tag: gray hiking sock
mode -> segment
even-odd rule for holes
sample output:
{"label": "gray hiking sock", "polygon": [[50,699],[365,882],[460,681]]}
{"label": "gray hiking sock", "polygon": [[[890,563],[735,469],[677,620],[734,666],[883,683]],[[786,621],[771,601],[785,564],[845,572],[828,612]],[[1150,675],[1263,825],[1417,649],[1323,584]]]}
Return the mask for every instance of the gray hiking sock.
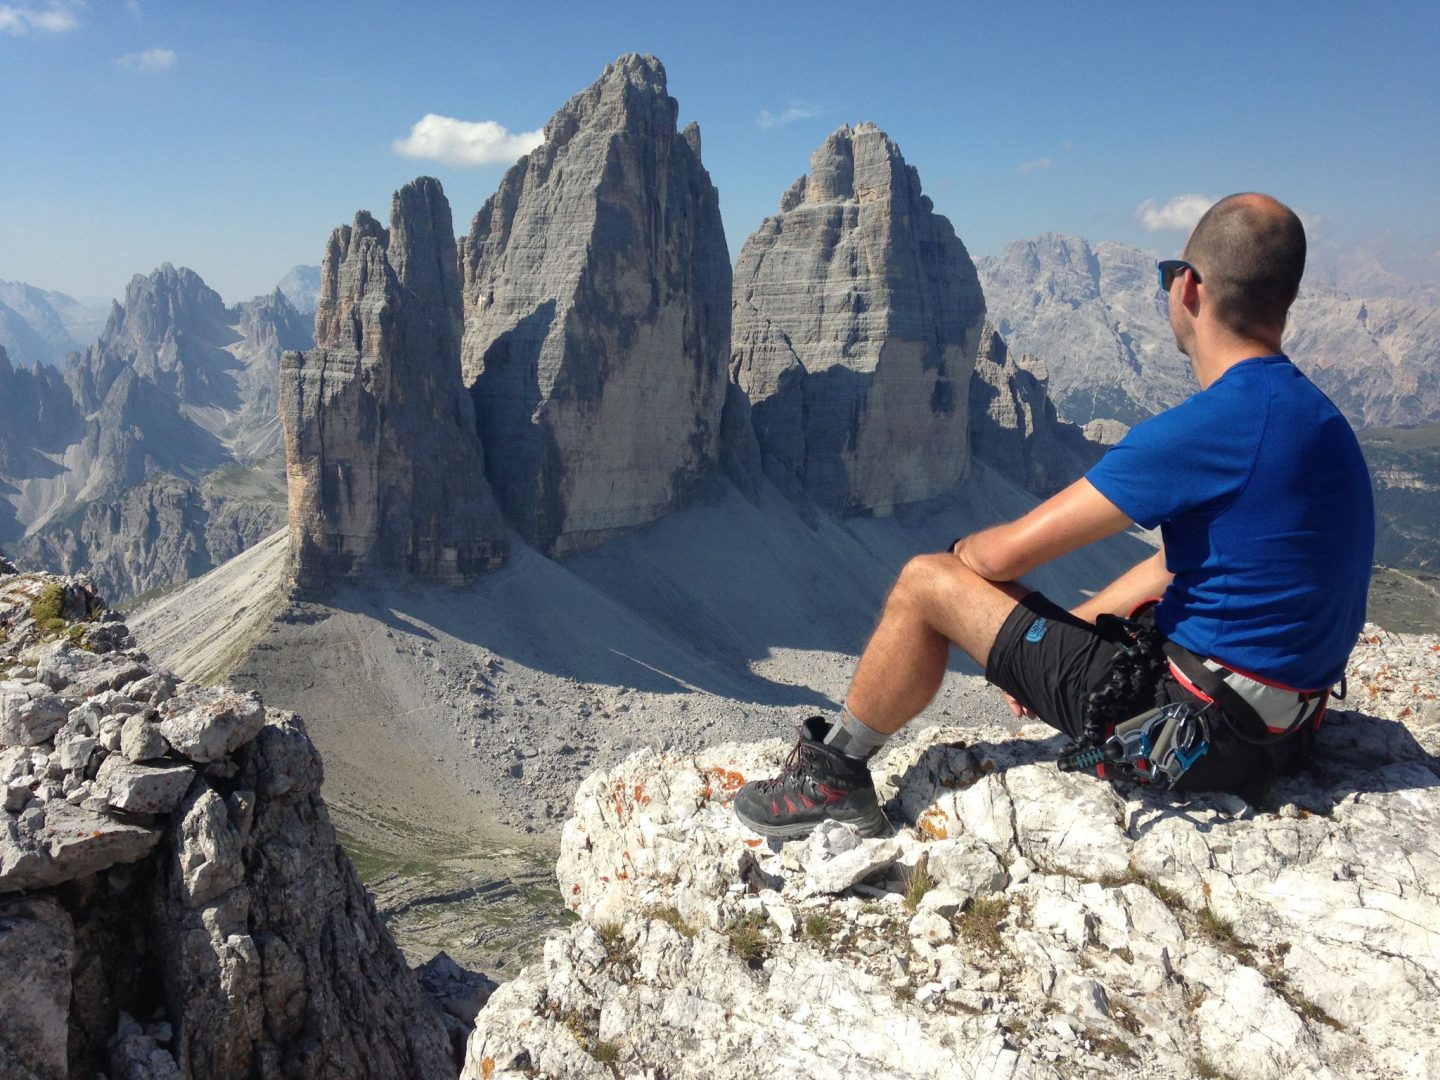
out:
{"label": "gray hiking sock", "polygon": [[865,724],[852,712],[847,704],[843,706],[839,718],[831,723],[830,731],[823,740],[824,744],[832,747],[848,757],[859,760],[867,760],[888,741],[890,735],[879,732]]}

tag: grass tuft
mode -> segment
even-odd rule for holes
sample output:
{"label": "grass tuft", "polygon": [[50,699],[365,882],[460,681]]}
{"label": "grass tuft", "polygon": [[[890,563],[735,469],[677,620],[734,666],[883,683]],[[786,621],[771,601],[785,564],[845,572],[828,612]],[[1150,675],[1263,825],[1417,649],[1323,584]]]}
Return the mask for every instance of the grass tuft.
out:
{"label": "grass tuft", "polygon": [[1177,913],[1185,909],[1183,898],[1177,890],[1163,884],[1153,877],[1138,869],[1132,860],[1125,873],[1115,873],[1103,875],[1095,880],[1106,888],[1117,888],[1127,884],[1139,884],[1146,888],[1170,910]]}
{"label": "grass tuft", "polygon": [[1206,1057],[1202,1055],[1192,1058],[1190,1064],[1193,1075],[1199,1080],[1231,1080],[1230,1074],[1223,1071],[1216,1066]]}
{"label": "grass tuft", "polygon": [[603,1064],[609,1064],[619,1062],[621,1049],[618,1043],[603,1041],[598,1041],[585,1048],[591,1057],[596,1061]]}
{"label": "grass tuft", "polygon": [[726,933],[733,951],[742,959],[753,966],[763,959],[770,941],[764,931],[767,919],[757,911],[743,916],[731,924]]}
{"label": "grass tuft", "polygon": [[1196,914],[1201,929],[1217,947],[1242,963],[1252,967],[1257,966],[1257,959],[1253,947],[1238,936],[1233,923],[1228,919],[1220,915],[1207,905]]}
{"label": "grass tuft", "polygon": [[675,929],[685,937],[692,938],[698,933],[698,929],[685,921],[678,909],[672,905],[650,907],[644,912],[648,918],[663,922]]}
{"label": "grass tuft", "polygon": [[917,911],[923,898],[937,883],[929,871],[927,861],[923,858],[905,875],[904,904],[907,910],[913,913]]}
{"label": "grass tuft", "polygon": [[992,953],[1004,950],[1004,940],[999,929],[1009,913],[1010,905],[1008,898],[1002,896],[993,898],[975,898],[969,901],[956,920],[957,927],[962,935],[976,947]]}
{"label": "grass tuft", "polygon": [[806,917],[803,927],[803,933],[806,938],[822,946],[828,946],[838,927],[837,921],[828,914],[823,912],[813,912]]}
{"label": "grass tuft", "polygon": [[625,941],[623,925],[617,922],[597,925],[596,929],[605,950],[607,961],[614,962],[624,959],[629,954],[629,944]]}
{"label": "grass tuft", "polygon": [[63,588],[57,583],[52,582],[44,586],[31,605],[30,612],[40,630],[48,632],[57,632],[66,628],[67,622],[63,616],[64,597]]}
{"label": "grass tuft", "polygon": [[1129,1043],[1120,1038],[1093,1031],[1087,1031],[1086,1036],[1092,1043],[1096,1051],[1107,1056],[1124,1060],[1138,1060],[1138,1055]]}

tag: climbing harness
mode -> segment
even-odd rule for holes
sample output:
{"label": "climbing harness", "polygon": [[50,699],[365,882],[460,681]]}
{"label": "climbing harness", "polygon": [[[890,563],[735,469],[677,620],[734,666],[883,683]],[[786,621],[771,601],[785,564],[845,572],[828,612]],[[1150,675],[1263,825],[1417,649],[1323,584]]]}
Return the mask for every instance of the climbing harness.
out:
{"label": "climbing harness", "polygon": [[[1058,766],[1063,771],[1094,771],[1099,776],[1171,787],[1211,749],[1213,732],[1218,726],[1241,741],[1264,748],[1299,734],[1302,762],[1307,765],[1314,733],[1322,719],[1331,693],[1328,689],[1305,691],[1269,682],[1190,652],[1155,630],[1148,606],[1128,620],[1102,614],[1096,624],[1101,635],[1118,647],[1108,682],[1085,697],[1085,729],[1080,743],[1060,755]],[[1166,674],[1188,692],[1186,700],[1166,702]],[[1145,700],[1153,693],[1153,706]]]}

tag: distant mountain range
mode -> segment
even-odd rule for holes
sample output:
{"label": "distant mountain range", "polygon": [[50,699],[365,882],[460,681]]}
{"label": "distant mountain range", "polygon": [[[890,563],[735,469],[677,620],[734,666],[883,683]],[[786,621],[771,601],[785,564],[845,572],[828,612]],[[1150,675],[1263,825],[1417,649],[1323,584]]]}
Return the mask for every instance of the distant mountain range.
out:
{"label": "distant mountain range", "polygon": [[[1188,360],[1176,350],[1151,254],[1130,246],[1051,233],[1009,245],[1001,255],[976,260],[991,319],[1014,352],[1042,357],[1051,371],[1050,392],[1063,418],[1081,424],[1103,417],[1133,424],[1185,398],[1194,388]],[[1324,284],[1306,283],[1291,313],[1285,347],[1292,358],[1359,428],[1423,423],[1440,417],[1440,301],[1420,290],[1409,296],[1358,297]]]}
{"label": "distant mountain range", "polygon": [[242,550],[278,526],[284,516],[284,484],[276,396],[280,352],[312,342],[309,320],[298,314],[279,291],[230,308],[191,270],[165,265],[148,276],[136,275],[127,287],[125,305],[114,304],[95,343],[67,360],[62,371],[50,365],[15,366],[0,346],[0,540],[25,560],[64,572],[89,571],[114,598],[128,597],[193,577]]}
{"label": "distant mountain range", "polygon": [[23,282],[0,281],[0,346],[4,347],[13,362],[33,366],[37,364],[59,364],[69,352],[82,350],[96,337],[104,326],[109,308],[109,301],[79,301],[65,294],[41,289]]}
{"label": "distant mountain range", "polygon": [[279,282],[277,287],[299,314],[313,314],[317,308],[321,291],[321,267],[317,265],[302,265],[293,267]]}
{"label": "distant mountain range", "polygon": [[[87,567],[117,600],[187,580],[250,545],[285,520],[285,483],[277,409],[280,353],[313,346],[312,317],[322,292],[319,266],[294,266],[270,295],[230,308],[192,271],[167,267],[131,281],[125,301],[104,316],[78,300],[19,282],[0,282],[0,421],[0,542],[58,571]],[[1150,253],[1125,245],[1047,233],[975,262],[987,316],[970,393],[974,452],[1039,495],[1054,489],[1087,457],[1079,427],[1103,443],[1194,391],[1188,360],[1176,351]],[[1392,295],[1363,299],[1324,284],[1307,285],[1293,312],[1285,347],[1360,428],[1376,429],[1364,443],[1375,473],[1382,523],[1378,558],[1392,565],[1427,571],[1436,567],[1440,494],[1430,481],[1440,449],[1386,430],[1440,420],[1440,301],[1420,286],[1407,288],[1378,266],[1362,266],[1347,278]],[[736,293],[735,375],[756,408],[759,460],[775,482],[819,499],[821,466],[798,457],[770,429],[783,383],[813,425],[847,412],[820,400],[821,378],[801,393],[796,373],[827,370],[833,358],[805,341],[848,341],[847,332],[784,327],[784,311],[755,311],[758,249],[741,257]],[[745,364],[773,336],[795,371],[761,379]],[[787,194],[782,212],[800,219],[808,212],[803,191]],[[812,436],[809,445],[850,445],[854,437]],[[818,177],[834,171],[826,154],[819,154]],[[840,353],[844,367],[856,364],[847,345]],[[78,354],[63,370],[54,365],[68,353]],[[95,341],[81,352],[82,334]]]}

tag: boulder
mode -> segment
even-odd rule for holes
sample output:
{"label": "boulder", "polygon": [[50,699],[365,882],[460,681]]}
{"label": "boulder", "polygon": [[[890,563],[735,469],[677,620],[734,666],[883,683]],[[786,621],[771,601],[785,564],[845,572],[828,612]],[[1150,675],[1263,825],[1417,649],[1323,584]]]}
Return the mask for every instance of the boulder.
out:
{"label": "boulder", "polygon": [[[190,687],[187,692],[170,699],[162,705],[157,726],[160,734],[174,749],[192,760],[205,763],[218,761],[252,739],[264,724],[265,710],[257,695],[225,689]],[[124,738],[122,728],[121,747]]]}
{"label": "boulder", "polygon": [[120,755],[111,755],[101,764],[95,779],[96,787],[111,808],[131,813],[168,814],[179,804],[195,774],[194,767],[178,764],[153,766],[132,764]]}
{"label": "boulder", "polygon": [[35,746],[52,738],[68,717],[69,709],[61,699],[47,692],[47,687],[42,683],[28,683],[12,680],[0,684],[0,746]]}

